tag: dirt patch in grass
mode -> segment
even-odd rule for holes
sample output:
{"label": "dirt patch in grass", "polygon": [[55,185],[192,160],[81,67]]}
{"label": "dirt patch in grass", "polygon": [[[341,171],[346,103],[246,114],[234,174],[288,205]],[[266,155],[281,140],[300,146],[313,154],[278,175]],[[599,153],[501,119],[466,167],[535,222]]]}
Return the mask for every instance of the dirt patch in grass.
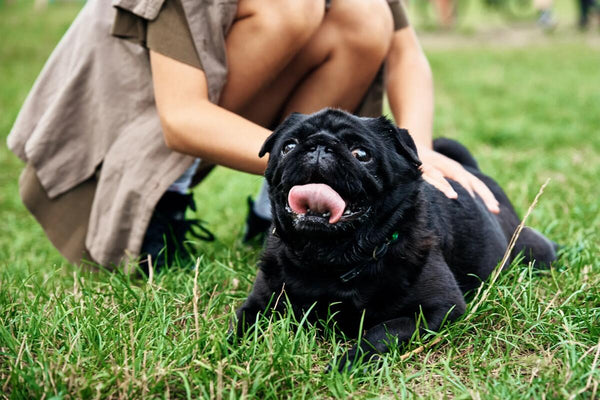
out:
{"label": "dirt patch in grass", "polygon": [[580,32],[571,27],[560,27],[551,32],[547,32],[532,24],[524,26],[498,27],[487,29],[481,28],[474,32],[466,33],[458,31],[438,31],[432,32],[428,31],[418,32],[419,38],[424,48],[429,50],[482,47],[515,48],[523,48],[533,46],[548,46],[573,42],[584,43],[596,49],[600,49],[600,33],[594,29],[587,32]]}

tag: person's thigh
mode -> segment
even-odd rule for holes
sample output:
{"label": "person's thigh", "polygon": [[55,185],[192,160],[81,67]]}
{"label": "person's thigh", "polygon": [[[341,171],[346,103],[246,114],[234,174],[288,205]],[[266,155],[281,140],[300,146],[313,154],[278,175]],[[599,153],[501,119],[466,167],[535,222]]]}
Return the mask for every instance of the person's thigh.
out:
{"label": "person's thigh", "polygon": [[393,22],[390,10],[385,0],[333,0],[330,8],[318,29],[307,43],[273,81],[263,89],[256,96],[242,112],[245,117],[267,127],[277,123],[291,111],[312,112],[326,106],[343,108],[353,111],[373,79],[388,52],[393,30]]}
{"label": "person's thigh", "polygon": [[226,38],[226,48],[228,63],[228,79],[221,96],[220,105],[238,114],[266,85],[270,84],[305,44],[320,26],[324,13],[324,0],[240,0],[235,20]]}

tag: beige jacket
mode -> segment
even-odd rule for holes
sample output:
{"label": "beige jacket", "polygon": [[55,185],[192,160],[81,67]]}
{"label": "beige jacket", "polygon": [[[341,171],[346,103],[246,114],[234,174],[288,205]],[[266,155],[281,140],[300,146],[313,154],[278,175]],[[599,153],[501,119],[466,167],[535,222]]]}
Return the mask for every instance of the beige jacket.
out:
{"label": "beige jacket", "polygon": [[[154,207],[164,192],[193,162],[193,158],[170,150],[165,145],[154,100],[148,50],[140,46],[110,35],[116,7],[120,7],[148,20],[156,18],[164,0],[101,0],[88,1],[47,62],[25,102],[8,138],[8,147],[29,166],[28,173],[37,174],[36,184],[46,192],[33,197],[53,199],[70,196],[72,204],[77,204],[76,188],[96,177],[96,188],[81,198],[88,202],[93,196],[84,244],[93,261],[108,267],[138,255]],[[197,52],[206,75],[210,102],[217,103],[227,75],[225,47],[225,36],[234,19],[237,8],[237,0],[181,0]],[[363,115],[380,115],[383,89],[381,74],[367,95],[359,112]],[[46,208],[43,204],[27,205],[43,226],[45,220],[54,224],[63,216],[39,216]],[[388,0],[394,14],[403,16],[399,0]],[[69,255],[57,242],[53,241],[65,256],[76,263],[78,256]]]}
{"label": "beige jacket", "polygon": [[[164,192],[193,162],[193,158],[170,150],[165,145],[155,104],[147,49],[110,35],[116,5],[150,20],[156,17],[164,0],[114,0],[112,5],[108,0],[89,0],[50,57],[28,96],[8,138],[8,147],[21,159],[32,166],[51,200],[90,178],[101,167],[86,238],[86,247],[94,261],[106,266],[120,263],[125,255],[137,256],[155,204]],[[225,35],[233,20],[237,7],[237,1],[209,0],[182,0],[196,48],[206,74],[210,100],[216,103],[226,79]]]}

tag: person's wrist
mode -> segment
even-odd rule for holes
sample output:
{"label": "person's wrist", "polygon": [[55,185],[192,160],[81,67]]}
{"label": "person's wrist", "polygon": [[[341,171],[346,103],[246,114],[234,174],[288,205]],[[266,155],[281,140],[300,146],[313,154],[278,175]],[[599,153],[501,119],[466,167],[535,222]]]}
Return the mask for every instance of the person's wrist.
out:
{"label": "person's wrist", "polygon": [[425,144],[415,143],[417,150],[417,154],[421,162],[428,162],[435,151],[429,146]]}

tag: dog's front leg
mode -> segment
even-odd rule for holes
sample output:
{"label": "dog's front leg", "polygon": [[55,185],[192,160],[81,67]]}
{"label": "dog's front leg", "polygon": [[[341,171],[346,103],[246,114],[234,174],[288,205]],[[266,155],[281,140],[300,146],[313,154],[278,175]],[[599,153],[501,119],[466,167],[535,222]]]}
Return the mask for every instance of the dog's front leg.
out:
{"label": "dog's front leg", "polygon": [[262,306],[262,299],[253,298],[252,294],[236,312],[237,325],[236,332],[236,336],[240,339],[256,322],[259,314],[265,312],[266,308]]}
{"label": "dog's front leg", "polygon": [[237,324],[236,335],[241,338],[249,328],[256,323],[259,314],[265,314],[271,312],[275,304],[272,304],[276,292],[270,288],[263,272],[259,271],[256,278],[252,291],[241,307],[236,312]]}
{"label": "dog's front leg", "polygon": [[377,325],[366,331],[360,342],[356,344],[353,348],[343,355],[338,365],[339,371],[350,370],[359,360],[370,361],[375,361],[380,357],[377,355],[387,352],[391,344],[389,340],[397,338],[399,344],[409,340],[416,330],[416,326],[414,318],[406,317],[401,317],[393,319]]}
{"label": "dog's front leg", "polygon": [[464,313],[466,307],[463,295],[453,275],[445,262],[437,252],[432,252],[418,280],[411,289],[410,293],[406,293],[406,297],[413,300],[417,308],[421,310],[424,319],[417,328],[416,315],[406,315],[384,321],[368,329],[360,342],[343,357],[339,364],[340,371],[351,368],[358,358],[362,358],[367,361],[375,357],[379,354],[387,352],[390,346],[390,338],[400,344],[408,342],[418,328],[422,332],[426,330],[437,331],[445,320],[454,320]]}
{"label": "dog's front leg", "polygon": [[[359,359],[366,361],[375,361],[379,358],[379,354],[387,353],[394,341],[400,344],[408,342],[412,337],[417,329],[417,325],[414,317],[399,317],[376,325],[366,331],[364,335],[358,343],[342,357],[338,365],[340,371],[350,370]],[[421,333],[426,330],[438,331],[447,314],[450,320],[455,318],[464,312],[464,302],[456,307],[452,305],[437,308],[428,312],[424,311],[423,314],[426,323],[420,324],[418,328]]]}

